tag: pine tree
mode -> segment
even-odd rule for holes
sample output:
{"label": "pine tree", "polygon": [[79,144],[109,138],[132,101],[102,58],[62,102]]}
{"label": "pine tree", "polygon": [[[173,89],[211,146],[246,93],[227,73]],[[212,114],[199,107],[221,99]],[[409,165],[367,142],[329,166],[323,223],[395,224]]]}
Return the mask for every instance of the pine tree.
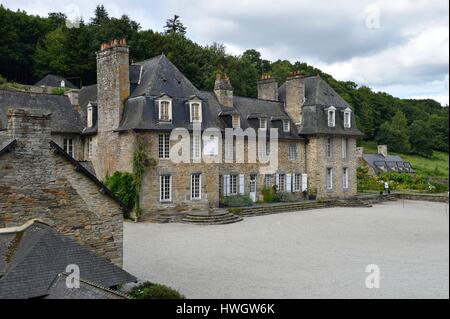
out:
{"label": "pine tree", "polygon": [[173,19],[167,19],[165,28],[166,30],[166,34],[169,34],[176,33],[184,35],[186,32],[186,28],[182,23],[179,18],[181,17],[175,14]]}

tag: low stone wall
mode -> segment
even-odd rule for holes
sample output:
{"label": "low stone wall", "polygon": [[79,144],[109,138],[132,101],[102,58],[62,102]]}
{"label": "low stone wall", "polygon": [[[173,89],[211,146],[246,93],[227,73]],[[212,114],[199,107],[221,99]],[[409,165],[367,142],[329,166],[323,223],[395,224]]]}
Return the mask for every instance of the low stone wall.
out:
{"label": "low stone wall", "polygon": [[448,203],[449,199],[448,195],[432,194],[420,194],[400,193],[395,193],[397,194],[393,194],[396,198],[401,199],[414,200],[421,201],[442,202]]}

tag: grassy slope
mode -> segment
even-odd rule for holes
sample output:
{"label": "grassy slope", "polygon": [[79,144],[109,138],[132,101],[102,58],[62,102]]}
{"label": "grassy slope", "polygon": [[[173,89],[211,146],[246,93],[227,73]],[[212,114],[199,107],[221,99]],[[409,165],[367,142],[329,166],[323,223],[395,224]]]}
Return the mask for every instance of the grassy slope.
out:
{"label": "grassy slope", "polygon": [[[415,171],[419,174],[427,176],[448,178],[449,174],[449,154],[445,152],[434,151],[432,158],[426,158],[421,156],[415,155],[397,153],[391,152],[391,154],[399,155],[405,160],[410,162]],[[364,147],[364,153],[377,153],[377,143],[374,141],[360,141],[359,146]]]}

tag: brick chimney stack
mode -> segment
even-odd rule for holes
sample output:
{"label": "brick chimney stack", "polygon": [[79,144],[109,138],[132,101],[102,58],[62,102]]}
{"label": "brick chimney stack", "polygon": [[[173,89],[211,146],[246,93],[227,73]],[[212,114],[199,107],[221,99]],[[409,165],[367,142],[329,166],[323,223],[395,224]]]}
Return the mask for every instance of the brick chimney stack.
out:
{"label": "brick chimney stack", "polygon": [[228,76],[226,74],[223,78],[219,72],[216,76],[215,81],[214,92],[220,104],[224,105],[223,106],[232,108],[233,106],[233,88],[231,84]]}
{"label": "brick chimney stack", "polygon": [[286,110],[293,120],[296,125],[301,125],[302,121],[302,109],[305,99],[305,94],[304,81],[300,71],[294,71],[286,80],[285,84],[286,86],[286,97],[285,106]]}
{"label": "brick chimney stack", "polygon": [[274,101],[278,101],[278,82],[276,78],[274,78],[267,74],[263,74],[260,80],[257,81],[257,87],[258,99],[269,100]]}

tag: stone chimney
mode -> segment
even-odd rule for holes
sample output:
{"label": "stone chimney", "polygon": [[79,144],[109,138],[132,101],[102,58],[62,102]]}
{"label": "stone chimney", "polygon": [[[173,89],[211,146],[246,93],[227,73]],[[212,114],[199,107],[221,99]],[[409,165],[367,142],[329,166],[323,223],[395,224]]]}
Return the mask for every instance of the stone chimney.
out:
{"label": "stone chimney", "polygon": [[299,71],[294,71],[286,80],[285,84],[286,86],[286,93],[285,108],[287,112],[290,116],[296,125],[300,125],[302,122],[302,107],[304,103],[305,99],[305,93],[304,82],[302,77]]}
{"label": "stone chimney", "polygon": [[362,147],[357,147],[356,150],[356,157],[358,158],[362,158],[364,153],[364,148]]}
{"label": "stone chimney", "polygon": [[257,81],[257,87],[258,99],[269,100],[274,101],[278,101],[278,83],[276,78],[272,78],[271,76],[266,74],[267,75],[263,75],[259,81]]}
{"label": "stone chimney", "polygon": [[225,75],[222,79],[222,75],[218,73],[215,80],[214,92],[220,104],[224,105],[223,106],[232,108],[233,106],[233,88],[227,75]]}
{"label": "stone chimney", "polygon": [[385,157],[387,157],[388,154],[387,145],[378,145],[378,154],[383,155]]}
{"label": "stone chimney", "polygon": [[102,43],[99,52],[97,52],[97,88],[98,96],[97,100],[98,104],[98,132],[107,132],[112,131],[118,128],[123,113],[124,101],[130,96],[129,65],[129,49],[124,38],[119,40],[114,40],[109,43]]}

